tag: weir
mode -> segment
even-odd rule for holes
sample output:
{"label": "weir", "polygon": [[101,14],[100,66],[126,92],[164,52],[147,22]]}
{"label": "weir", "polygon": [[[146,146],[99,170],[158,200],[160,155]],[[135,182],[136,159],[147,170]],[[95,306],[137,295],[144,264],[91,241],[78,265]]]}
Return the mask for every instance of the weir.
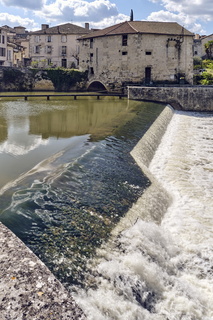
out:
{"label": "weir", "polygon": [[[185,264],[189,263],[184,256],[179,257],[178,252],[160,224],[165,213],[171,201],[169,194],[149,169],[149,165],[174,114],[173,109],[167,106],[131,153],[140,167],[152,182],[150,186],[113,231],[112,238],[106,245],[100,248],[98,259],[92,263],[93,272],[89,275],[89,281],[92,285],[92,289],[89,289],[87,293],[78,291],[73,296],[78,305],[90,315],[89,320],[116,319],[128,320],[133,319],[165,319],[171,314],[167,311],[171,305],[171,313],[175,308],[173,301],[173,295],[177,303],[176,313],[179,319],[190,312],[196,315],[198,320],[205,319],[201,317],[209,306],[205,308],[199,304],[201,300],[199,291],[201,286],[197,290],[189,286],[189,292],[186,283],[191,273],[181,273]],[[60,309],[65,315],[64,319],[85,319],[78,306],[77,313],[65,317],[69,308],[65,307],[64,311]],[[45,297],[45,293],[41,286],[40,282],[37,282],[37,301]],[[10,283],[14,284],[13,288],[17,291],[17,286],[14,281],[18,279],[18,273],[11,276]],[[34,262],[29,259],[26,275],[29,276]],[[62,290],[62,297],[69,303],[66,293]],[[15,252],[8,248],[6,255]],[[184,311],[178,309],[183,305],[186,307]],[[187,311],[187,303],[191,306],[191,310]],[[197,256],[198,262],[201,263],[201,257]],[[42,283],[42,275],[37,277]],[[202,286],[207,285],[204,278]],[[44,307],[49,305],[43,300]],[[21,244],[17,241],[18,247],[22,248]],[[196,295],[192,303],[191,301],[196,291]],[[117,310],[112,308],[116,304]],[[7,299],[7,308],[10,303]],[[16,241],[15,235],[12,242]],[[20,270],[24,266],[20,264]],[[206,292],[203,288],[204,297]],[[50,292],[55,288],[51,287]],[[191,262],[191,257],[187,257]],[[207,257],[205,263],[207,264]]]}
{"label": "weir", "polygon": [[153,87],[143,86],[128,87],[128,98],[133,100],[154,101],[167,103],[171,105],[175,110],[194,111],[213,111],[213,86],[179,86],[177,87],[171,86]]}

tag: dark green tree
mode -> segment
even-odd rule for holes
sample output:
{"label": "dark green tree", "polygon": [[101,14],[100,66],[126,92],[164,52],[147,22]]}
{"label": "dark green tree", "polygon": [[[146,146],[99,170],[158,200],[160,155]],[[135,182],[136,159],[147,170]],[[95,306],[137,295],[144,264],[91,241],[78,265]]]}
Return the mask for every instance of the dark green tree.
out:
{"label": "dark green tree", "polygon": [[208,59],[212,59],[213,53],[213,40],[211,40],[206,43],[205,44],[205,48],[206,54]]}
{"label": "dark green tree", "polygon": [[130,17],[130,21],[133,21],[133,10],[131,9]]}

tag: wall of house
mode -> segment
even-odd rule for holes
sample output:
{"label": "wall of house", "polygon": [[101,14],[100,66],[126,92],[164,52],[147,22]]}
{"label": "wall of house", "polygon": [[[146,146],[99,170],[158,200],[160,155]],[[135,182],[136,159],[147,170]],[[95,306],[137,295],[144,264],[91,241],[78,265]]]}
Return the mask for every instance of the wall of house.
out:
{"label": "wall of house", "polygon": [[0,28],[0,65],[4,65],[7,59],[7,33],[4,29]]}
{"label": "wall of house", "polygon": [[169,37],[165,35],[145,34],[129,34],[128,37],[127,45],[122,45],[122,35],[110,36],[95,38],[91,41],[90,39],[84,40],[80,40],[79,66],[81,70],[89,70],[89,81],[101,81],[109,90],[121,88],[124,82],[143,83],[147,82],[145,74],[150,71],[145,68],[151,68],[151,82],[155,83],[162,82],[177,82],[178,74],[185,74],[186,82],[193,83],[193,56],[192,52],[193,38],[188,36],[184,36],[184,41],[179,43],[179,37]]}
{"label": "wall of house", "polygon": [[[52,65],[56,67],[60,67],[64,66],[70,69],[74,62],[77,67],[77,61],[76,56],[78,52],[78,44],[76,38],[78,36],[69,34],[71,35],[55,34],[51,35],[43,34],[37,35],[33,34],[35,35],[30,35],[30,55],[33,61],[38,62],[38,67],[46,67],[50,61]],[[37,52],[36,47],[39,48]],[[66,47],[66,49],[64,48],[61,47]]]}

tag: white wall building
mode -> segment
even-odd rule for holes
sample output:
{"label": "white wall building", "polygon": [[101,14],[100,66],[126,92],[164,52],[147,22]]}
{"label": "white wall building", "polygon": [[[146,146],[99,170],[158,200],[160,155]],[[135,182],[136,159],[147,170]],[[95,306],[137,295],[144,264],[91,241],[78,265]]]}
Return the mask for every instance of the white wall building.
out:
{"label": "white wall building", "polygon": [[5,63],[7,60],[7,33],[5,29],[0,27],[0,65],[5,65]]}
{"label": "white wall building", "polygon": [[64,24],[53,27],[49,27],[49,25],[43,24],[41,30],[34,32],[30,32],[30,37],[29,41],[30,49],[30,55],[32,62],[35,66],[42,67],[51,66],[58,67],[62,67],[69,68],[78,66],[78,61],[79,45],[76,39],[81,36],[89,33],[88,23],[87,28],[83,28],[69,23]]}

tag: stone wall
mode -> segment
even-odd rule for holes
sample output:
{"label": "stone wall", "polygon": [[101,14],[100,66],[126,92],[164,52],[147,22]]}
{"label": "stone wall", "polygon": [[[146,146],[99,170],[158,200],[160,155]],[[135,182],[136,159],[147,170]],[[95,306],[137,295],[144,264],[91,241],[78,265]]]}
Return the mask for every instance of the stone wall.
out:
{"label": "stone wall", "polygon": [[170,86],[164,87],[147,87],[144,86],[140,87],[128,87],[128,99],[138,100],[153,101],[162,102],[170,104],[173,108],[177,110],[192,111],[213,111],[213,86],[190,86],[174,87]]}
{"label": "stone wall", "polygon": [[77,70],[73,69],[35,69],[21,68],[23,69],[8,67],[0,67],[0,91],[58,91],[80,91],[85,89],[86,85],[87,77],[87,73],[81,72]]}
{"label": "stone wall", "polygon": [[153,83],[179,83],[179,77],[184,74],[186,82],[192,85],[193,81],[192,36],[185,36],[184,41],[177,47],[177,37],[169,38],[169,35],[153,34],[128,34],[128,43],[126,46],[122,45],[122,35],[118,35],[99,37],[93,39],[93,46],[90,45],[90,39],[85,40],[80,43],[79,65],[82,70],[89,70],[89,81],[99,81],[110,91],[121,89],[127,83],[147,83],[147,69],[149,68],[149,80]]}

